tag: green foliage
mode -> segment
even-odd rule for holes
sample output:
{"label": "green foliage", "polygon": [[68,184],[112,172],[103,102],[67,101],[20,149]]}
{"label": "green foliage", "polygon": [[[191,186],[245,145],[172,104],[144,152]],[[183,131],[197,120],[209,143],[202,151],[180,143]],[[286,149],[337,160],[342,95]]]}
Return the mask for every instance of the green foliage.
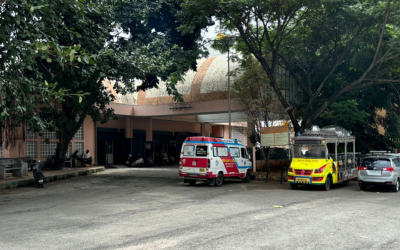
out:
{"label": "green foliage", "polygon": [[340,124],[344,126],[349,123],[351,124],[356,123],[364,122],[368,118],[370,114],[364,111],[358,109],[358,103],[354,100],[347,100],[339,102],[333,104],[325,110],[323,114],[321,114],[320,118],[327,122],[331,122],[333,124]]}
{"label": "green foliage", "polygon": [[[337,113],[332,115],[332,104],[339,102],[334,108],[343,109],[347,100],[353,100],[358,90],[366,90],[372,86],[388,87],[387,85],[400,83],[399,63],[400,51],[399,43],[400,1],[324,0],[306,0],[302,1],[292,0],[234,0],[230,1],[216,0],[187,0],[184,5],[184,24],[181,30],[187,30],[195,23],[214,16],[221,24],[221,30],[225,33],[233,34],[243,41],[237,43],[235,49],[246,55],[252,54],[261,64],[278,99],[288,114],[296,133],[307,128],[317,121],[320,115],[338,117]],[[292,91],[298,93],[295,101],[286,99],[282,93],[282,87],[276,73],[280,67],[285,68],[298,84]],[[361,120],[365,111],[372,116],[379,105],[370,110],[365,110],[359,115],[352,117],[351,123]],[[368,131],[368,135],[373,136],[374,131]],[[347,110],[354,114],[355,110]]]}
{"label": "green foliage", "polygon": [[[68,144],[87,116],[91,117],[94,122],[103,122],[116,118],[113,111],[107,106],[115,98],[101,82],[105,79],[114,80],[124,84],[115,84],[114,89],[119,93],[126,93],[156,87],[160,79],[169,82],[168,92],[175,95],[177,101],[181,98],[175,88],[175,84],[181,79],[181,75],[191,68],[195,69],[197,58],[203,53],[196,43],[200,38],[201,27],[197,25],[191,33],[183,34],[176,29],[181,24],[175,17],[180,9],[181,0],[152,0],[148,1],[130,0],[107,0],[103,1],[71,0],[59,1],[41,0],[36,1],[20,0],[3,2],[2,7],[0,43],[5,43],[6,53],[0,57],[3,63],[1,79],[4,84],[0,84],[1,101],[0,112],[2,129],[12,123],[14,127],[27,123],[32,131],[55,130],[60,141],[56,156],[62,160]],[[139,86],[134,85],[135,80],[142,80],[143,84]],[[36,108],[38,104],[45,104],[38,113]]]}

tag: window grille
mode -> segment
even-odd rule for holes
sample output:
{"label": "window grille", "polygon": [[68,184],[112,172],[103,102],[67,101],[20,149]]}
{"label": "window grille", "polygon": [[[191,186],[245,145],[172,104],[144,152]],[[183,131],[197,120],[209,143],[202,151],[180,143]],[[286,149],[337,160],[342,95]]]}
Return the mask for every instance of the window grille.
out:
{"label": "window grille", "polygon": [[36,139],[36,133],[30,131],[28,126],[26,126],[26,138],[29,139]]}
{"label": "window grille", "polygon": [[42,140],[43,139],[57,139],[56,136],[56,132],[50,132],[46,130],[43,132]]}
{"label": "window grille", "polygon": [[28,157],[37,158],[37,142],[35,141],[27,141],[26,144],[26,156]]}
{"label": "window grille", "polygon": [[286,101],[295,104],[299,102],[302,95],[302,93],[297,83],[294,78],[290,75],[289,71],[288,71],[281,67],[278,67],[278,68],[276,72],[276,76],[279,81],[278,80],[278,85],[281,90],[282,94]]}
{"label": "window grille", "polygon": [[244,128],[238,127],[234,127],[233,130],[233,138],[239,140],[243,143],[243,132]]}
{"label": "window grille", "polygon": [[74,136],[74,139],[79,140],[83,140],[83,125],[81,125],[81,126]]}
{"label": "window grille", "polygon": [[84,143],[82,142],[75,142],[74,144],[75,148],[75,152],[77,150],[79,151],[78,155],[82,155],[84,152]]}
{"label": "window grille", "polygon": [[56,154],[57,142],[52,142],[48,143],[44,142],[40,142],[41,152],[41,158],[46,158],[50,156],[54,156]]}

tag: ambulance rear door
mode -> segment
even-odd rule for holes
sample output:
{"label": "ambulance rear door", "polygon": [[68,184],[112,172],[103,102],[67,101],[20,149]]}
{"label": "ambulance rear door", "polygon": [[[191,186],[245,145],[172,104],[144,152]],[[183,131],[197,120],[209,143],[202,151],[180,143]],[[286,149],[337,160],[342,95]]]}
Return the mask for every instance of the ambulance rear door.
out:
{"label": "ambulance rear door", "polygon": [[183,172],[185,172],[191,174],[206,174],[206,169],[208,164],[208,160],[207,158],[208,154],[209,146],[208,144],[187,143],[183,145],[183,154],[181,158],[182,173]]}

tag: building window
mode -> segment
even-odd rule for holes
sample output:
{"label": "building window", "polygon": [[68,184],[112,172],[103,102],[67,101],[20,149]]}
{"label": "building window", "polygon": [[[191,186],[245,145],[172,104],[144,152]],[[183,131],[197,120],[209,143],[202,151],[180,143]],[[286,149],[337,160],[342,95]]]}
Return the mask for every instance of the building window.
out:
{"label": "building window", "polygon": [[282,94],[286,101],[295,104],[299,103],[303,94],[300,88],[295,80],[285,68],[279,67],[278,67],[276,71],[276,76],[279,81],[278,85],[281,90]]}
{"label": "building window", "polygon": [[37,158],[37,142],[35,141],[27,141],[26,144],[26,156],[28,157]]}
{"label": "building window", "polygon": [[238,127],[233,127],[233,138],[238,140],[242,142],[243,142],[243,132],[244,128]]}
{"label": "building window", "polygon": [[41,158],[46,158],[50,156],[54,156],[56,154],[57,142],[53,142],[47,143],[42,141],[41,143],[40,141],[41,153]]}
{"label": "building window", "polygon": [[72,148],[70,147],[72,147],[71,143],[69,143],[68,148],[65,155],[66,158],[70,158],[70,157],[72,153],[71,152]]}
{"label": "building window", "polygon": [[46,130],[43,132],[42,139],[57,139],[56,136],[56,132],[50,132]]}
{"label": "building window", "polygon": [[77,140],[83,140],[83,125],[81,125],[81,126],[74,136],[74,139]]}
{"label": "building window", "polygon": [[74,147],[75,147],[75,151],[77,150],[79,151],[78,155],[82,155],[84,152],[84,146],[83,142],[75,142]]}
{"label": "building window", "polygon": [[26,130],[26,138],[29,139],[36,139],[36,133],[30,131],[27,125]]}

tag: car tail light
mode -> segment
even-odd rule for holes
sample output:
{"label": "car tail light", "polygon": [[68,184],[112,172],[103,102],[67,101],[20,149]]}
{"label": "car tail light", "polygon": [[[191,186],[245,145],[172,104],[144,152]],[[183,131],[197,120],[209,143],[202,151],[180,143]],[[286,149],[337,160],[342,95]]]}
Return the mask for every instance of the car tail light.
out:
{"label": "car tail light", "polygon": [[288,176],[288,180],[294,180],[294,176]]}
{"label": "car tail light", "polygon": [[293,168],[292,170],[291,166],[289,166],[288,171],[289,172],[293,172]]}
{"label": "car tail light", "polygon": [[182,161],[181,163],[182,160],[180,158],[179,162],[179,166],[182,166]]}
{"label": "car tail light", "polygon": [[314,173],[323,173],[326,167],[326,165],[325,165],[320,168],[315,170]]}
{"label": "car tail light", "polygon": [[367,170],[367,167],[361,166],[360,167],[359,165],[358,170]]}
{"label": "car tail light", "polygon": [[382,168],[383,171],[394,171],[394,168],[392,167],[388,167],[390,168]]}

